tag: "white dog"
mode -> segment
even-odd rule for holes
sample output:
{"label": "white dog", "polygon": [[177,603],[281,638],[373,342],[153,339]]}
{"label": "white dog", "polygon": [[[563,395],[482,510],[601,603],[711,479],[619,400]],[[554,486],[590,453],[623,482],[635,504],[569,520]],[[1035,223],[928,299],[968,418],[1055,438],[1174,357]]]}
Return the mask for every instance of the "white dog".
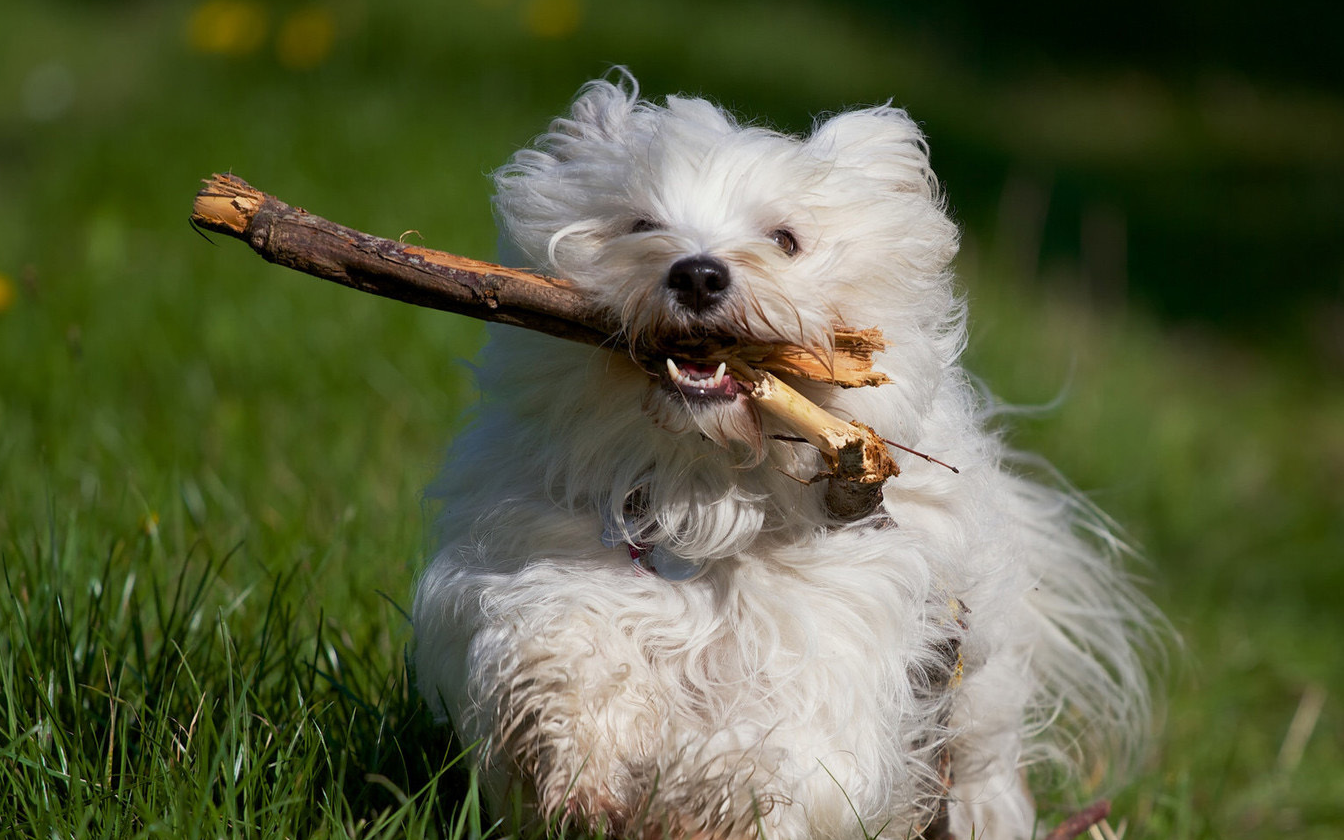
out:
{"label": "white dog", "polygon": [[875,363],[892,384],[852,389],[798,382],[796,386],[831,412],[957,465],[960,473],[896,452],[903,474],[887,481],[880,509],[856,523],[837,523],[825,512],[823,483],[802,483],[823,469],[817,451],[763,422],[732,373],[677,358],[643,366],[631,357],[506,327],[493,328],[479,374],[484,400],[471,430],[458,439],[437,491],[446,504],[444,545],[420,583],[414,611],[418,683],[429,703],[472,745],[495,797],[516,789],[534,812],[626,838],[904,838],[923,833],[961,838],[1028,838],[1036,820],[1024,768],[1040,759],[1095,770],[1125,763],[1146,724],[1148,688],[1135,642],[1153,617],[1115,562],[1117,543],[1077,499],[1013,475],[999,437],[984,427],[985,403],[957,362],[965,342],[965,312],[948,267],[959,242],[929,167],[926,142],[906,112],[882,105],[826,118],[804,139],[743,125],[703,99],[669,97],[663,106],[639,99],[634,80],[588,83],[565,116],[497,173],[497,209],[510,260],[575,282],[620,317],[628,336],[700,332],[826,348],[834,324],[881,328],[889,345]]}

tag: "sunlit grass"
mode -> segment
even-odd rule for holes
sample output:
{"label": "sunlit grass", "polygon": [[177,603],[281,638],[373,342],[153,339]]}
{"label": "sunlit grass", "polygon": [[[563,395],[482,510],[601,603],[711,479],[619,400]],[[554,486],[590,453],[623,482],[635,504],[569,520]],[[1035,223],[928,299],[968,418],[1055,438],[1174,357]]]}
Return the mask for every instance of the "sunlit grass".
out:
{"label": "sunlit grass", "polygon": [[[4,544],[0,616],[6,629],[0,668],[0,824],[22,836],[47,837],[411,837],[438,836],[462,805],[460,756],[415,701],[400,661],[369,641],[369,630],[401,614],[373,608],[357,616],[353,630],[337,617],[301,612],[298,571],[244,570],[230,581],[227,567],[248,562],[237,545],[227,551],[213,550],[191,526],[184,544],[147,525],[122,534],[93,534],[69,514],[24,545]],[[184,501],[166,516],[173,523],[190,517]]]}

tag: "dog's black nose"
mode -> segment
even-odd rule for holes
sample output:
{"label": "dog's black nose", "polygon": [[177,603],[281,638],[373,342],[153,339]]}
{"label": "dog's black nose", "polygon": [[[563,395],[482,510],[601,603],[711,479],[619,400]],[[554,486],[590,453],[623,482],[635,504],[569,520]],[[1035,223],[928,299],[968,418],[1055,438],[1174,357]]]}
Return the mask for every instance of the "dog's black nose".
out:
{"label": "dog's black nose", "polygon": [[711,310],[719,304],[731,282],[729,266],[717,258],[703,254],[679,259],[669,269],[666,282],[678,303],[697,314]]}

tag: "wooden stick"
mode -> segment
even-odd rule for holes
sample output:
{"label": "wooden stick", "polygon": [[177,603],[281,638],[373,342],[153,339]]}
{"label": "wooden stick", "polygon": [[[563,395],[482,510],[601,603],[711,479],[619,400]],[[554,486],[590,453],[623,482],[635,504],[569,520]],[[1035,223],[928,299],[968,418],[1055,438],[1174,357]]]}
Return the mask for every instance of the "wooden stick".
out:
{"label": "wooden stick", "polygon": [[261,192],[234,175],[214,175],[196,197],[191,221],[199,227],[241,239],[268,261],[356,289],[418,305],[533,329],[559,337],[595,345],[608,343],[620,325],[589,306],[568,283],[366,234],[334,223]]}
{"label": "wooden stick", "polygon": [[887,377],[871,368],[873,354],[886,347],[880,331],[836,327],[833,349],[745,343],[727,337],[661,338],[636,348],[627,347],[618,318],[596,307],[569,282],[370,235],[334,223],[264,193],[236,176],[215,174],[197,194],[190,220],[201,228],[243,240],[268,261],[373,294],[482,319],[525,327],[558,337],[650,357],[657,363],[665,355],[712,363],[738,358],[762,369],[850,387],[885,384]]}
{"label": "wooden stick", "polygon": [[1099,800],[1068,817],[1046,836],[1045,840],[1073,840],[1108,816],[1111,806],[1108,800]]}
{"label": "wooden stick", "polygon": [[629,347],[616,318],[596,307],[569,282],[373,236],[331,222],[269,196],[232,175],[214,175],[196,197],[191,220],[197,226],[242,240],[268,261],[364,291],[410,303],[537,330],[547,334],[648,358],[668,355],[700,361],[726,361],[749,387],[754,403],[820,449],[828,469],[827,509],[836,520],[852,521],[871,514],[880,503],[883,481],[900,473],[881,438],[868,426],[842,421],[811,402],[774,375],[783,373],[849,387],[883,384],[888,378],[870,368],[874,353],[886,346],[879,331],[836,328],[834,347],[826,351],[789,345],[757,345],[711,336],[679,341],[662,339],[648,346]]}
{"label": "wooden stick", "polygon": [[797,391],[769,372],[755,370],[745,364],[733,362],[733,375],[752,384],[751,397],[760,409],[783,423],[820,451],[828,467],[826,506],[832,518],[842,521],[853,521],[871,514],[881,502],[881,487],[886,479],[898,475],[900,470],[888,452],[882,438],[871,428],[858,422],[845,422],[808,400]]}

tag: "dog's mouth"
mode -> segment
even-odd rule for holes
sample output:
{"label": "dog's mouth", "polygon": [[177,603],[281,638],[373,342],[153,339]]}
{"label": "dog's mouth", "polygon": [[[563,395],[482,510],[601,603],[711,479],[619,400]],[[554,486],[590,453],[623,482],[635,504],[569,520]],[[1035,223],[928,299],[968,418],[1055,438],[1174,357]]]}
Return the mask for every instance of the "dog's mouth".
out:
{"label": "dog's mouth", "polygon": [[679,399],[692,404],[733,401],[746,392],[746,387],[731,375],[724,361],[717,364],[674,359],[668,356],[659,377],[663,389]]}
{"label": "dog's mouth", "polygon": [[694,360],[683,357],[660,354],[653,359],[646,359],[644,367],[651,377],[643,402],[643,409],[657,427],[674,434],[696,432],[726,447],[736,442],[746,443],[756,453],[763,451],[760,418],[749,397],[754,386],[751,381],[734,375],[729,369],[736,363],[730,358],[725,361],[708,360],[701,356]]}

